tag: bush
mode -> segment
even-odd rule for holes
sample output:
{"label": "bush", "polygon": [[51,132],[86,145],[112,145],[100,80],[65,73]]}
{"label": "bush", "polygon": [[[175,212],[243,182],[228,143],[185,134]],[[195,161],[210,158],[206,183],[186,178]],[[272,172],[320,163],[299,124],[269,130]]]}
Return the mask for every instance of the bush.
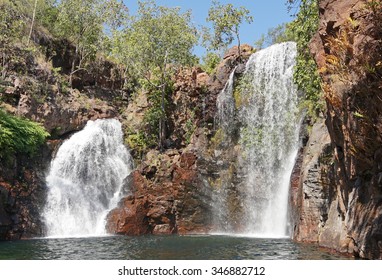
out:
{"label": "bush", "polygon": [[18,117],[10,115],[0,109],[0,157],[1,159],[9,157],[13,154],[20,153],[31,155],[36,152],[37,148],[44,143],[45,139],[50,135],[40,124]]}
{"label": "bush", "polygon": [[204,58],[203,56],[203,61],[202,70],[209,74],[209,75],[213,74],[216,70],[217,67],[221,60],[220,56],[217,54],[212,52],[208,52]]}

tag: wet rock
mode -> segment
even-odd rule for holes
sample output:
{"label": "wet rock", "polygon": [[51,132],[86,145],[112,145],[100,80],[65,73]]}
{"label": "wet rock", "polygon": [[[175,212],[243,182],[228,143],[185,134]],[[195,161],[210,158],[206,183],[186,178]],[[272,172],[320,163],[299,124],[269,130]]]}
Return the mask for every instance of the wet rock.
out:
{"label": "wet rock", "polygon": [[12,223],[12,221],[9,215],[6,211],[7,202],[8,198],[8,192],[5,188],[0,185],[0,240],[2,240],[6,238],[7,234],[11,227]]}
{"label": "wet rock", "polygon": [[173,234],[173,228],[168,224],[159,224],[161,225],[156,225],[153,230],[153,234],[156,235],[169,235]]}
{"label": "wet rock", "polygon": [[[107,230],[112,233],[131,235],[138,235],[143,233],[164,234],[188,234],[206,232],[209,230],[210,226],[209,204],[207,190],[201,188],[201,183],[197,173],[196,160],[196,155],[190,152],[186,152],[179,155],[178,151],[174,150],[169,150],[162,154],[155,151],[149,152],[145,161],[141,164],[144,168],[139,167],[128,177],[132,178],[125,183],[130,184],[126,188],[131,190],[131,194],[122,200],[116,209],[112,210],[107,219]],[[147,170],[151,168],[156,165],[157,171],[154,176],[148,176]]]}
{"label": "wet rock", "polygon": [[228,50],[224,56],[223,61],[217,66],[216,73],[212,75],[208,83],[209,91],[214,94],[218,94],[222,90],[232,71],[237,65],[246,61],[254,51],[253,47],[245,44],[241,46],[241,53],[242,57],[240,62],[239,59],[239,53],[237,45]]}
{"label": "wet rock", "polygon": [[[330,145],[330,138],[326,127],[322,118],[321,121],[314,124],[309,140],[303,152],[304,156],[301,163],[301,157],[297,161],[293,173],[294,174],[291,188],[293,207],[295,211],[293,215],[294,225],[294,237],[296,241],[314,242],[318,242],[320,228],[326,221],[327,215],[326,211],[326,206],[328,194],[328,189],[321,186],[322,178],[324,174],[326,166],[323,166],[322,158],[331,157],[331,153],[326,150]],[[297,175],[298,170],[300,170],[300,174]]]}

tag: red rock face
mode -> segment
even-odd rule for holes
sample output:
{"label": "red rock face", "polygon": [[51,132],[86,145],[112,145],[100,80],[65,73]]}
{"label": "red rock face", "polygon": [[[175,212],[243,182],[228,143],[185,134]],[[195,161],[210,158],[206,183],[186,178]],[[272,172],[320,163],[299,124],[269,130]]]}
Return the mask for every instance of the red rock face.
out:
{"label": "red rock face", "polygon": [[[209,232],[212,226],[211,204],[211,189],[203,181],[202,174],[210,173],[205,152],[208,148],[208,135],[212,137],[212,128],[216,111],[216,97],[224,86],[235,66],[239,63],[238,56],[238,48],[234,47],[225,55],[224,59],[216,69],[216,73],[210,76],[197,67],[180,71],[174,78],[174,90],[171,101],[172,112],[168,119],[170,147],[178,149],[169,149],[163,153],[153,150],[146,155],[146,159],[129,177],[125,184],[126,189],[130,191],[129,195],[120,202],[119,206],[110,213],[107,219],[107,230],[111,233],[137,235],[149,233],[158,234],[186,234],[205,233]],[[241,48],[242,57],[244,62],[252,53],[252,47],[244,44]],[[191,123],[195,129],[192,135],[184,136],[190,130],[186,126]],[[137,109],[132,111],[132,120],[138,111],[142,111],[142,107],[137,106]]]}
{"label": "red rock face", "polygon": [[[311,49],[322,75],[324,95],[327,105],[326,123],[330,137],[333,154],[333,160],[326,163],[326,170],[316,184],[324,199],[307,194],[302,200],[300,205],[320,205],[319,209],[311,209],[321,221],[315,224],[301,213],[302,220],[297,222],[295,234],[296,240],[317,241],[320,245],[365,258],[382,259],[382,172],[381,156],[382,138],[382,120],[381,116],[382,100],[382,46],[380,40],[382,36],[381,16],[382,10],[380,5],[377,10],[369,7],[366,0],[356,0],[342,1],[324,0],[319,2],[320,8],[320,23],[318,32],[311,42]],[[380,1],[372,1],[378,5]]]}
{"label": "red rock face", "polygon": [[180,155],[176,150],[170,150],[163,154],[153,151],[147,156],[148,160],[141,165],[139,169],[133,172],[126,181],[126,187],[131,190],[131,194],[121,200],[118,207],[110,212],[107,218],[107,229],[110,233],[130,235],[155,234],[184,234],[205,233],[209,230],[211,221],[208,212],[209,205],[199,197],[203,197],[203,191],[198,187],[200,184],[196,170],[196,162],[197,158],[195,154],[191,152],[184,152]]}

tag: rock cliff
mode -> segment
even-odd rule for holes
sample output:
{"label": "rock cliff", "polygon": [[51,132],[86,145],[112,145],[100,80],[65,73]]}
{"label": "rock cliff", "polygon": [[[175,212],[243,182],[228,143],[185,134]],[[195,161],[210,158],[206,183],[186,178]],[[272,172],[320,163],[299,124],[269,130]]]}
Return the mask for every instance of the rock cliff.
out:
{"label": "rock cliff", "polygon": [[330,147],[325,130],[321,125],[321,131],[316,135],[318,123],[313,128],[313,133],[306,149],[306,155],[302,165],[298,192],[292,190],[292,204],[295,203],[297,214],[294,215],[294,239],[300,241],[317,242],[322,246],[363,258],[382,259],[382,154],[381,150],[382,140],[382,121],[381,117],[382,99],[382,27],[381,22],[382,16],[381,1],[352,0],[348,1],[323,0],[319,2],[320,14],[319,30],[311,42],[311,50],[317,63],[323,82],[324,95],[327,106],[326,122],[327,132],[330,137]]}
{"label": "rock cliff", "polygon": [[[126,196],[108,216],[107,230],[111,233],[131,235],[137,235],[149,233],[158,234],[187,234],[208,233],[214,226],[211,204],[213,190],[210,185],[211,176],[215,178],[219,168],[220,161],[214,160],[210,150],[211,139],[215,133],[214,126],[216,111],[216,98],[226,83],[232,71],[238,63],[238,51],[237,47],[227,52],[224,59],[218,66],[215,73],[210,76],[203,72],[199,68],[185,69],[179,72],[175,78],[174,91],[171,98],[172,106],[169,129],[168,141],[170,149],[162,152],[155,150],[150,150],[125,182]],[[135,130],[142,127],[142,115],[147,106],[146,96],[142,95],[134,100],[122,114],[129,121],[130,130]],[[253,50],[249,45],[243,45],[242,52],[244,59],[248,59]]]}
{"label": "rock cliff", "polygon": [[[0,166],[0,239],[15,239],[35,237],[44,235],[44,225],[40,214],[45,201],[46,189],[45,177],[53,154],[59,146],[68,136],[84,127],[88,120],[117,117],[117,107],[125,102],[120,98],[124,93],[118,89],[121,81],[111,82],[111,66],[107,62],[97,61],[98,68],[92,77],[75,76],[75,80],[82,81],[77,84],[78,88],[70,89],[65,82],[65,72],[71,57],[71,49],[68,42],[60,41],[38,34],[35,39],[39,48],[45,51],[23,49],[16,46],[8,51],[8,56],[11,58],[0,80],[0,106],[9,113],[35,121],[40,122],[51,135],[46,144],[39,149],[34,155],[27,155],[17,152],[8,158],[1,157]],[[61,69],[61,74],[57,74],[57,69]]]}
{"label": "rock cliff", "polygon": [[[41,123],[51,135],[46,144],[33,157],[15,153],[8,161],[0,162],[0,239],[14,239],[27,238],[44,235],[44,224],[40,214],[46,198],[46,188],[45,177],[53,155],[62,142],[72,134],[85,126],[88,120],[103,118],[118,118],[123,124],[128,145],[130,133],[145,129],[143,115],[150,106],[144,91],[133,97],[128,90],[122,89],[123,82],[117,68],[111,63],[100,58],[90,63],[88,72],[80,71],[73,76],[73,88],[68,87],[67,80],[74,51],[73,47],[65,40],[58,41],[46,34],[37,33],[35,37],[36,50],[28,50],[17,46],[9,50],[9,63],[0,81],[0,92],[1,106],[9,113],[24,117]],[[238,62],[238,47],[229,50],[213,75],[208,75],[199,68],[182,69],[174,76],[174,88],[169,100],[168,133],[166,143],[166,150],[160,152],[152,147],[148,147],[140,154],[133,150],[137,165],[136,169],[125,181],[126,197],[120,202],[119,207],[111,212],[108,219],[108,230],[113,233],[137,235],[146,233],[165,234],[206,233],[211,227],[210,200],[211,195],[202,173],[207,173],[205,163],[202,159],[213,134],[217,95],[224,86],[231,72]],[[252,51],[251,46],[243,45],[241,51],[243,56],[248,58]]]}

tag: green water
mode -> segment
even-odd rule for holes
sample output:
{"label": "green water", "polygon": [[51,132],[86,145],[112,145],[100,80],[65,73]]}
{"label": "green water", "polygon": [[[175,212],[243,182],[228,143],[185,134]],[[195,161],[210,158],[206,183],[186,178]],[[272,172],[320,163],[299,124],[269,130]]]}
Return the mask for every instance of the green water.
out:
{"label": "green water", "polygon": [[217,259],[221,260],[226,259],[235,260],[246,259],[269,260],[290,260],[345,259],[345,257],[331,254],[313,245],[297,244],[288,239],[263,239],[229,236],[143,236],[137,237],[115,236],[108,236],[104,237],[76,238],[48,239],[38,239],[0,242],[0,259],[19,260],[48,260],[52,259],[97,260],[121,260],[125,259],[142,260],[167,260],[171,259],[178,260],[194,259],[201,260]]}

